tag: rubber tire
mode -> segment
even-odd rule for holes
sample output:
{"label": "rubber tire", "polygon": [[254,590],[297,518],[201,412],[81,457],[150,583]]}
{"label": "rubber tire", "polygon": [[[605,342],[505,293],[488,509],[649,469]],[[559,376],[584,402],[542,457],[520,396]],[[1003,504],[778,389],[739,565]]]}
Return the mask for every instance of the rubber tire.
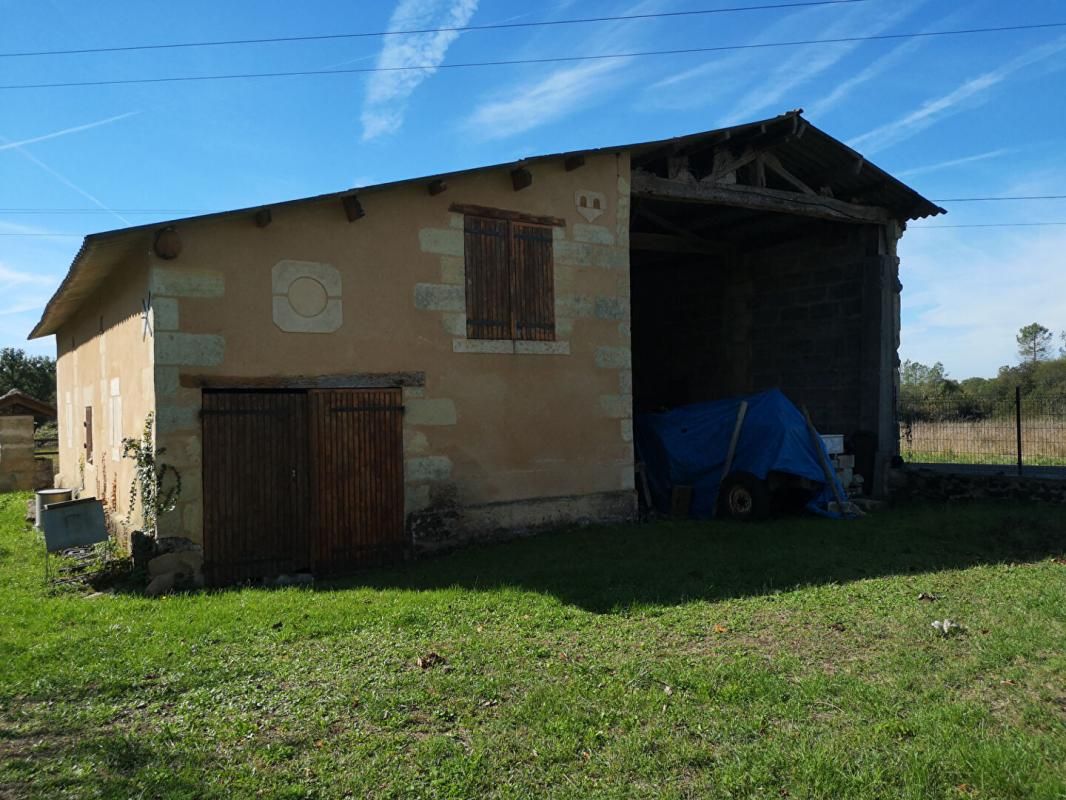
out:
{"label": "rubber tire", "polygon": [[719,517],[740,521],[755,521],[765,519],[770,515],[771,501],[769,488],[766,482],[747,472],[733,472],[724,478],[720,488],[718,508]]}

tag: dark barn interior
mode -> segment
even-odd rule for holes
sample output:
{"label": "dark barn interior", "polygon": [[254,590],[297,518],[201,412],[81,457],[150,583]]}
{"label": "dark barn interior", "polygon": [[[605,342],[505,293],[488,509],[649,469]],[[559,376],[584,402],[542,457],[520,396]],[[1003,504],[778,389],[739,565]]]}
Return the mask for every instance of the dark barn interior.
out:
{"label": "dark barn interior", "polygon": [[637,413],[772,388],[782,389],[797,405],[807,407],[821,432],[864,436],[882,456],[894,454],[900,285],[895,247],[904,220],[941,211],[837,141],[790,114],[772,121],[654,145],[632,155],[631,262],[634,404]]}
{"label": "dark barn interior", "polygon": [[652,202],[634,204],[635,228],[649,214],[679,222],[709,240],[703,252],[668,252],[652,250],[638,227],[632,234],[631,264],[633,327],[634,401],[638,412],[780,387],[795,403],[808,406],[815,417],[838,433],[858,429],[862,339],[863,255],[878,245],[876,228],[719,207],[679,206]]}

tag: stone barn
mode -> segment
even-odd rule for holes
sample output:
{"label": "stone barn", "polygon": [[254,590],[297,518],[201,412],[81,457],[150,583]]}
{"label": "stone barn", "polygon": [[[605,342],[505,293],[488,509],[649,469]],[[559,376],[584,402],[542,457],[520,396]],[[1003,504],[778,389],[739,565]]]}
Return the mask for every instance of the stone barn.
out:
{"label": "stone barn", "polygon": [[54,472],[52,459],[35,456],[35,431],[37,425],[56,420],[56,408],[16,389],[12,389],[0,397],[0,492],[25,491],[51,487]]}
{"label": "stone barn", "polygon": [[121,439],[139,433],[151,413],[157,444],[182,477],[177,508],[160,519],[160,533],[202,541],[209,579],[226,581],[300,570],[330,573],[504,533],[582,521],[628,519],[636,513],[632,416],[637,412],[777,386],[809,410],[822,431],[852,434],[865,443],[867,482],[873,487],[898,446],[895,423],[900,289],[896,245],[908,220],[944,212],[793,111],[773,119],[667,140],[560,154],[88,236],[31,337],[57,337],[61,485],[126,497],[131,467],[121,459]]}

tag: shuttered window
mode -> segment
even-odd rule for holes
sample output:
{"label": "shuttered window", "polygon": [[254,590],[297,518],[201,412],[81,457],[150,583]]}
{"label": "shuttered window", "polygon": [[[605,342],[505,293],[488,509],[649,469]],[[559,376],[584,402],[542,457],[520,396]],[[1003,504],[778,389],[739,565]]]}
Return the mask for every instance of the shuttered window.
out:
{"label": "shuttered window", "polygon": [[85,434],[84,438],[85,456],[85,461],[89,463],[93,462],[93,408],[90,406],[85,407],[84,426]]}
{"label": "shuttered window", "polygon": [[507,219],[465,215],[465,254],[467,337],[479,339],[555,340],[553,271],[552,230],[549,226]]}

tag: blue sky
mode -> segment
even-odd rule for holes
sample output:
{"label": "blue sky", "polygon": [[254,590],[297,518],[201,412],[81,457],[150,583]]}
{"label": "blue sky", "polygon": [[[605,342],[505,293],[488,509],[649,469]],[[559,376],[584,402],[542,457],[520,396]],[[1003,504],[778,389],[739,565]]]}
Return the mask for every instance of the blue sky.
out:
{"label": "blue sky", "polygon": [[[0,254],[0,343],[54,355],[52,340],[23,342],[80,245],[79,238],[21,234],[86,233],[176,216],[123,213],[141,209],[221,210],[551,152],[679,135],[804,107],[810,120],[931,197],[1066,193],[1066,33],[1064,29],[542,65],[167,84],[0,91],[0,208],[96,209],[99,213],[37,215],[0,211],[0,235]],[[0,59],[0,84],[441,63],[663,49],[1066,21],[1062,0],[868,0],[854,4],[558,27],[197,49]],[[1013,333],[1031,321],[1066,330],[1066,226],[919,230],[921,224],[1066,221],[1066,201],[948,204],[949,217],[912,225],[902,244],[904,295],[903,358],[944,362],[952,376],[987,375],[1015,359]],[[410,0],[362,2],[243,0],[170,4],[0,0],[0,52],[444,26],[753,5],[752,0],[564,0],[534,4],[512,0]]]}

